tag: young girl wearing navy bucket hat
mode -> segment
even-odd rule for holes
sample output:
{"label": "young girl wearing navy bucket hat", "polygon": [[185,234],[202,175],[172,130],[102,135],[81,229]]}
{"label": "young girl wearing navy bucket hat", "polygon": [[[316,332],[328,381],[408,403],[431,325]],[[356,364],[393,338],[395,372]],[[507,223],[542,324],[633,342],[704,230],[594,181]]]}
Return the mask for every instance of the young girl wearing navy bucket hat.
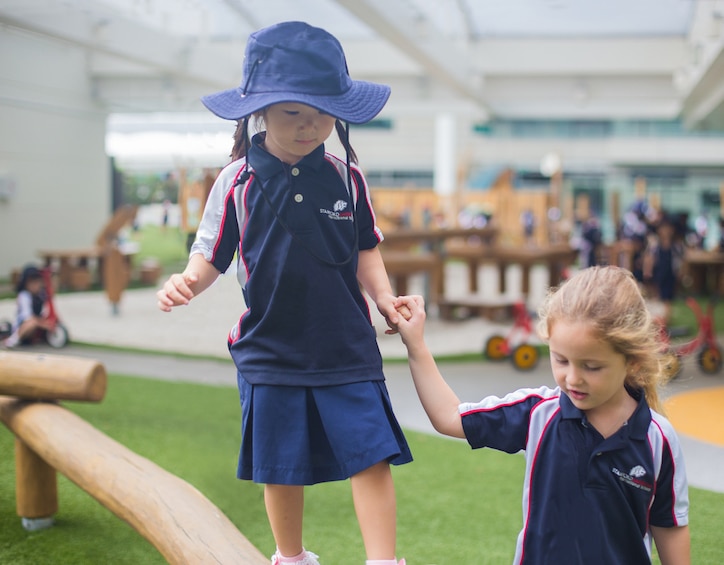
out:
{"label": "young girl wearing navy bucket hat", "polygon": [[[242,409],[242,440],[237,477],[265,484],[266,510],[277,547],[271,564],[318,565],[317,557],[302,545],[303,486],[351,478],[352,493],[369,565],[396,565],[396,502],[390,466],[412,461],[410,450],[392,410],[369,308],[360,283],[394,332],[400,317],[388,278],[377,244],[383,239],[375,221],[368,188],[349,143],[349,123],[367,123],[381,111],[390,94],[389,86],[350,79],[341,43],[326,31],[300,22],[285,22],[257,31],[248,39],[240,87],[205,96],[201,101],[217,116],[238,122],[231,162],[221,171],[211,191],[185,271],[172,275],[157,294],[161,311],[187,303],[228,269],[235,254],[247,309],[229,335],[229,349],[235,362]],[[324,142],[335,127],[347,154],[345,161],[326,152]],[[251,119],[260,131],[249,138]]]}

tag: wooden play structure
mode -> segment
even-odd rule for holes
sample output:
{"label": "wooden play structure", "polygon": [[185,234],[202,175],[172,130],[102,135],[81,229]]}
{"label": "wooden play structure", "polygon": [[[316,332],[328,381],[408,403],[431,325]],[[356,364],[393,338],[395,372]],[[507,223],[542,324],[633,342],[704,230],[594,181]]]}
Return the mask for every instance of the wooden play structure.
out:
{"label": "wooden play structure", "polygon": [[210,169],[204,169],[200,177],[194,178],[190,175],[186,169],[181,169],[180,174],[179,203],[181,213],[180,222],[181,229],[187,236],[187,245],[189,248],[192,243],[201,220],[204,207],[218,172]]}
{"label": "wooden play structure", "polygon": [[10,352],[0,352],[0,419],[15,436],[16,484],[16,509],[26,529],[33,530],[51,526],[58,507],[57,472],[61,473],[134,528],[155,547],[169,563],[181,565],[192,563],[232,563],[240,565],[263,565],[269,562],[236,528],[220,510],[191,485],[116,442],[61,406],[59,400],[100,402],[105,394],[107,384],[105,368],[96,361],[78,358]]}
{"label": "wooden play structure", "polygon": [[117,210],[96,239],[96,244],[101,262],[101,275],[104,289],[115,312],[117,311],[123,291],[127,288],[131,278],[131,254],[128,250],[124,250],[120,244],[118,235],[122,228],[131,224],[134,220],[137,213],[137,206],[123,206]]}
{"label": "wooden play structure", "polygon": [[[457,215],[466,208],[471,207],[485,212],[492,217],[492,224],[498,231],[499,244],[514,246],[528,244],[542,246],[554,241],[566,241],[570,227],[563,222],[553,225],[548,219],[548,209],[557,204],[559,197],[551,190],[513,188],[513,171],[504,169],[494,180],[487,190],[460,189],[454,195],[438,195],[431,189],[402,189],[372,188],[371,193],[378,223],[385,234],[398,229],[426,229],[436,227],[460,228]],[[533,214],[535,228],[533,238],[528,241],[525,236],[521,217],[527,210]],[[572,217],[572,210],[565,210],[564,218]]]}
{"label": "wooden play structure", "polygon": [[[552,286],[561,283],[566,271],[577,260],[577,253],[568,243],[573,207],[566,202],[570,209],[562,210],[564,220],[553,222],[549,221],[549,210],[560,205],[560,176],[551,180],[551,190],[513,188],[513,172],[505,169],[494,180],[488,190],[460,190],[452,195],[441,196],[431,190],[391,189],[372,189],[372,199],[385,240],[380,247],[388,273],[397,294],[406,294],[410,276],[423,274],[426,278],[426,300],[437,307],[442,318],[452,317],[455,311],[465,310],[468,314],[497,318],[511,316],[514,302],[506,287],[506,269],[514,264],[522,269],[522,298],[529,294],[531,269],[538,264],[548,269],[548,284]],[[445,267],[449,261],[463,262],[468,268],[468,293],[464,296],[448,297],[445,287]],[[479,293],[478,284],[479,267],[491,264],[498,269],[499,296],[484,296]],[[484,215],[486,224],[469,228],[459,224],[458,214],[463,210]],[[523,218],[526,213],[531,215],[534,227],[532,234],[525,234]]]}
{"label": "wooden play structure", "polygon": [[132,224],[137,212],[138,206],[125,205],[117,209],[96,238],[95,245],[87,248],[69,249],[44,249],[37,251],[45,266],[50,268],[57,276],[57,287],[66,290],[87,290],[94,282],[101,283],[114,310],[117,310],[123,291],[127,288],[131,278],[132,258],[138,249],[132,244],[122,244],[119,240],[119,233],[123,228]]}

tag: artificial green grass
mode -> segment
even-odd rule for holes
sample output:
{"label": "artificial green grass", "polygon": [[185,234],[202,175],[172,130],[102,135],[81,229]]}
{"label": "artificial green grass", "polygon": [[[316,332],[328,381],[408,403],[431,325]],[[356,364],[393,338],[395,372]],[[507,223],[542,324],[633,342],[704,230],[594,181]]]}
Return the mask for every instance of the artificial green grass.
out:
{"label": "artificial green grass", "polygon": [[[101,404],[64,403],[69,408],[108,435],[194,485],[219,507],[263,554],[271,554],[274,548],[263,505],[263,486],[234,479],[241,423],[236,389],[110,375],[107,396]],[[465,442],[419,433],[406,432],[416,461],[393,469],[398,501],[398,555],[417,565],[471,563],[478,565],[511,563],[521,519],[521,493],[524,464],[523,457],[486,450],[471,451]],[[93,565],[104,563],[137,565],[164,563],[163,558],[148,542],[72,483],[59,476],[60,508],[55,526],[43,532],[25,533],[15,513],[13,439],[8,429],[0,428],[0,562],[21,565],[56,564]],[[352,505],[349,481],[312,486],[306,490],[305,546],[320,554],[325,564],[364,563],[364,552]],[[724,521],[724,495],[692,488],[690,492],[693,563],[724,563],[724,545],[720,541],[720,526]]]}
{"label": "artificial green grass", "polygon": [[164,273],[180,272],[186,265],[188,257],[188,251],[186,246],[187,234],[183,232],[177,227],[170,227],[165,228],[155,225],[146,225],[131,234],[131,239],[139,245],[138,253],[134,258],[134,263],[140,265],[144,260],[153,259],[159,262]]}

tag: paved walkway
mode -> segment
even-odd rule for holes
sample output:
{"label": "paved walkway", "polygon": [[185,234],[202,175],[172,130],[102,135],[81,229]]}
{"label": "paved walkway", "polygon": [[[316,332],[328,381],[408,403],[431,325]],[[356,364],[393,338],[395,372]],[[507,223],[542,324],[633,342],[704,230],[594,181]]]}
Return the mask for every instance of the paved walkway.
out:
{"label": "paved walkway", "polygon": [[[65,294],[57,297],[56,307],[74,342],[61,351],[38,345],[30,351],[46,354],[60,354],[93,358],[103,363],[108,372],[145,377],[206,383],[211,385],[235,387],[235,371],[229,359],[225,344],[227,332],[237,320],[243,305],[234,276],[226,275],[188,306],[164,314],[155,307],[155,290],[132,290],[124,293],[118,315],[114,315],[103,292]],[[461,399],[475,400],[491,394],[500,395],[520,387],[554,384],[545,358],[533,372],[518,372],[507,362],[493,363],[481,361],[441,364],[441,371]],[[445,322],[430,316],[426,336],[435,355],[448,355],[481,351],[486,338],[494,333],[506,333],[510,326],[479,319]],[[724,493],[724,447],[680,432],[691,485]],[[434,433],[419,403],[405,363],[385,361],[387,383],[396,413],[404,428]],[[707,388],[724,386],[724,376],[704,376],[698,370],[693,359],[686,359],[682,377],[673,382],[664,393],[668,396]],[[405,351],[399,337],[384,335],[384,320],[374,312],[381,353],[386,360],[404,358]],[[163,353],[129,353],[106,348],[86,347],[75,343],[115,346]],[[0,301],[0,319],[10,319],[14,314],[13,300]],[[204,359],[192,359],[173,356],[179,353],[198,355]]]}

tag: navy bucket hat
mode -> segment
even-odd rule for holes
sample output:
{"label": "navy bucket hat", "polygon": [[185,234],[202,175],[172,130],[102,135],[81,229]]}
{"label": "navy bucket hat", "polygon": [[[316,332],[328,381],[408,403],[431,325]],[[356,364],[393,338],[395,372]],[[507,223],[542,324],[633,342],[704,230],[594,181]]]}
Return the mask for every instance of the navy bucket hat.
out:
{"label": "navy bucket hat", "polygon": [[259,110],[276,103],[291,102],[306,104],[344,121],[355,124],[367,123],[380,112],[390,95],[390,88],[385,85],[364,81],[352,80],[349,75],[342,46],[336,38],[324,30],[304,23],[291,21],[280,23],[251,33],[246,47],[241,85],[237,88],[222,91],[202,97],[202,102],[211,112],[224,119],[237,120],[247,117]]}

